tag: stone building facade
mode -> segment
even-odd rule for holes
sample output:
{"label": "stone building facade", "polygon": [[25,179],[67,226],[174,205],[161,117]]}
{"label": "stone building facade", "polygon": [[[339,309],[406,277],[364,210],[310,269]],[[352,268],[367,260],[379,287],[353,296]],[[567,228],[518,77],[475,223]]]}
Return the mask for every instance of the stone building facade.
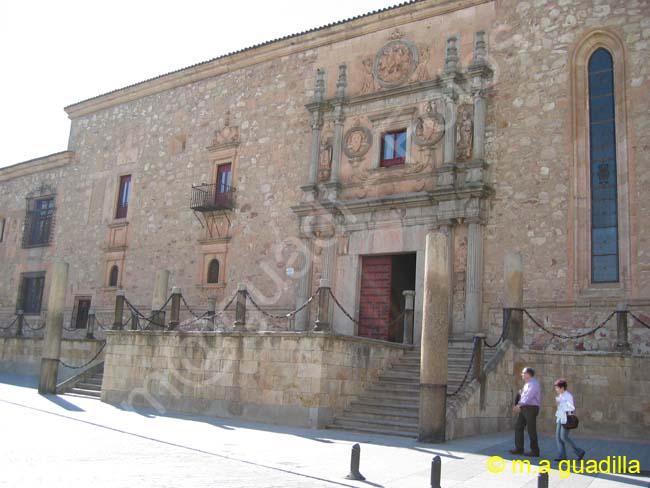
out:
{"label": "stone building facade", "polygon": [[[67,151],[0,169],[0,311],[10,316],[29,300],[33,315],[45,312],[32,302],[48,292],[49,265],[56,256],[71,264],[67,306],[73,316],[81,306],[109,310],[120,287],[141,308],[151,307],[154,273],[166,268],[192,307],[204,310],[210,295],[224,305],[243,282],[260,305],[274,312],[290,311],[308,299],[324,279],[355,322],[335,307],[333,325],[335,332],[399,341],[403,290],[415,290],[415,342],[421,327],[425,235],[434,228],[448,236],[452,259],[452,337],[468,338],[481,331],[499,335],[504,252],[520,251],[525,262],[525,305],[567,331],[590,327],[621,303],[641,311],[650,309],[650,205],[642,187],[650,177],[647,135],[650,131],[650,2],[646,0],[471,0],[425,1],[415,2],[250,48],[65,107],[72,125]],[[611,327],[595,337],[560,347],[598,349],[612,346]],[[650,351],[650,335],[641,327],[630,330],[630,341],[635,352]],[[290,327],[309,329],[314,310],[306,308]],[[542,332],[531,328],[526,340],[534,347],[548,347]],[[593,152],[609,137],[604,153]],[[599,52],[603,66],[591,66]],[[593,119],[598,109],[606,115],[604,120]],[[601,98],[589,95],[601,87]]]}

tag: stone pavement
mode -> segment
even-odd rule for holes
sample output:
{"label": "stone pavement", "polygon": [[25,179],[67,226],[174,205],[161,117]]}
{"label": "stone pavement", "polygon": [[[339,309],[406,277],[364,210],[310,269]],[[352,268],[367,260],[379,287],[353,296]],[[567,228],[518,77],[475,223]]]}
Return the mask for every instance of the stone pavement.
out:
{"label": "stone pavement", "polygon": [[[193,487],[370,487],[429,488],[431,458],[438,453],[442,459],[443,487],[515,488],[537,486],[535,474],[513,474],[509,468],[502,474],[489,473],[485,464],[489,456],[498,455],[510,461],[511,434],[500,434],[459,440],[437,445],[425,445],[412,440],[372,435],[290,428],[231,420],[169,414],[162,416],[152,411],[128,411],[90,399],[71,396],[38,396],[34,378],[0,374],[0,461],[0,487],[138,487]],[[587,449],[589,458],[603,458],[609,455],[623,455],[640,460],[644,471],[650,468],[650,443],[600,440],[576,436],[579,444]],[[650,478],[642,476],[572,474],[563,480],[555,469],[550,476],[550,487],[649,487]],[[347,480],[351,444],[361,443],[361,472],[367,479],[366,483]],[[542,438],[542,453],[552,459],[555,454],[553,438]]]}

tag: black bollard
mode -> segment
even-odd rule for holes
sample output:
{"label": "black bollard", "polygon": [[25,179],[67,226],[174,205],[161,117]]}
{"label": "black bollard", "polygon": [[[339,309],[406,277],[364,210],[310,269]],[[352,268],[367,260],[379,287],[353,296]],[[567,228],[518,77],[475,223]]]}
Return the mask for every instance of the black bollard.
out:
{"label": "black bollard", "polygon": [[352,446],[351,457],[351,464],[350,473],[346,477],[346,479],[357,480],[363,481],[366,478],[359,472],[360,458],[360,445],[357,443]]}
{"label": "black bollard", "polygon": [[436,455],[432,460],[431,469],[431,488],[441,488],[441,460],[440,456]]}
{"label": "black bollard", "polygon": [[538,482],[537,487],[540,488],[548,488],[549,486],[549,478],[548,473],[540,473],[538,477]]}

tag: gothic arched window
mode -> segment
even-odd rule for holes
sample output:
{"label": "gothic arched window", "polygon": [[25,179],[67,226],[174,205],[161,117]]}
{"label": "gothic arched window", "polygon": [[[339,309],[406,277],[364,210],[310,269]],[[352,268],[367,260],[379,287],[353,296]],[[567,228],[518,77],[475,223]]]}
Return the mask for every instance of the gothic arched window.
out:
{"label": "gothic arched window", "polygon": [[213,284],[219,282],[219,269],[220,265],[218,259],[212,259],[209,264],[208,268],[207,283]]}
{"label": "gothic arched window", "polygon": [[615,109],[613,57],[605,48],[598,48],[590,57],[588,62],[589,110],[589,143],[591,203],[591,283],[613,283],[619,281],[618,208]]}

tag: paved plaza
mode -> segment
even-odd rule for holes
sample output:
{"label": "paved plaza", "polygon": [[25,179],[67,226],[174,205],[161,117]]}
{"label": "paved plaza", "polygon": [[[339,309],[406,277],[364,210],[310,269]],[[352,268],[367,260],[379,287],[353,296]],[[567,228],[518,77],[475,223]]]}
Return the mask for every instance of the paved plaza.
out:
{"label": "paved plaza", "polygon": [[[510,468],[512,457],[508,453],[512,437],[509,433],[459,440],[437,445],[421,444],[413,440],[324,430],[298,429],[222,419],[168,414],[164,416],[152,411],[128,411],[95,400],[72,396],[39,396],[35,389],[35,378],[0,373],[0,456],[3,466],[0,477],[1,487],[138,487],[193,487],[370,487],[429,488],[430,465],[434,454],[442,457],[442,487],[536,487],[535,464],[529,474],[513,474]],[[591,460],[626,454],[629,459],[639,459],[643,470],[650,469],[650,443],[600,440],[575,435]],[[554,469],[550,476],[550,487],[591,488],[649,486],[650,477],[614,474],[584,475],[571,474],[563,479]],[[366,478],[365,482],[347,480],[351,445],[361,443],[361,472]],[[488,471],[485,461],[494,454],[503,457],[508,468],[496,475]],[[542,455],[551,459],[556,455],[552,438],[542,438]]]}

